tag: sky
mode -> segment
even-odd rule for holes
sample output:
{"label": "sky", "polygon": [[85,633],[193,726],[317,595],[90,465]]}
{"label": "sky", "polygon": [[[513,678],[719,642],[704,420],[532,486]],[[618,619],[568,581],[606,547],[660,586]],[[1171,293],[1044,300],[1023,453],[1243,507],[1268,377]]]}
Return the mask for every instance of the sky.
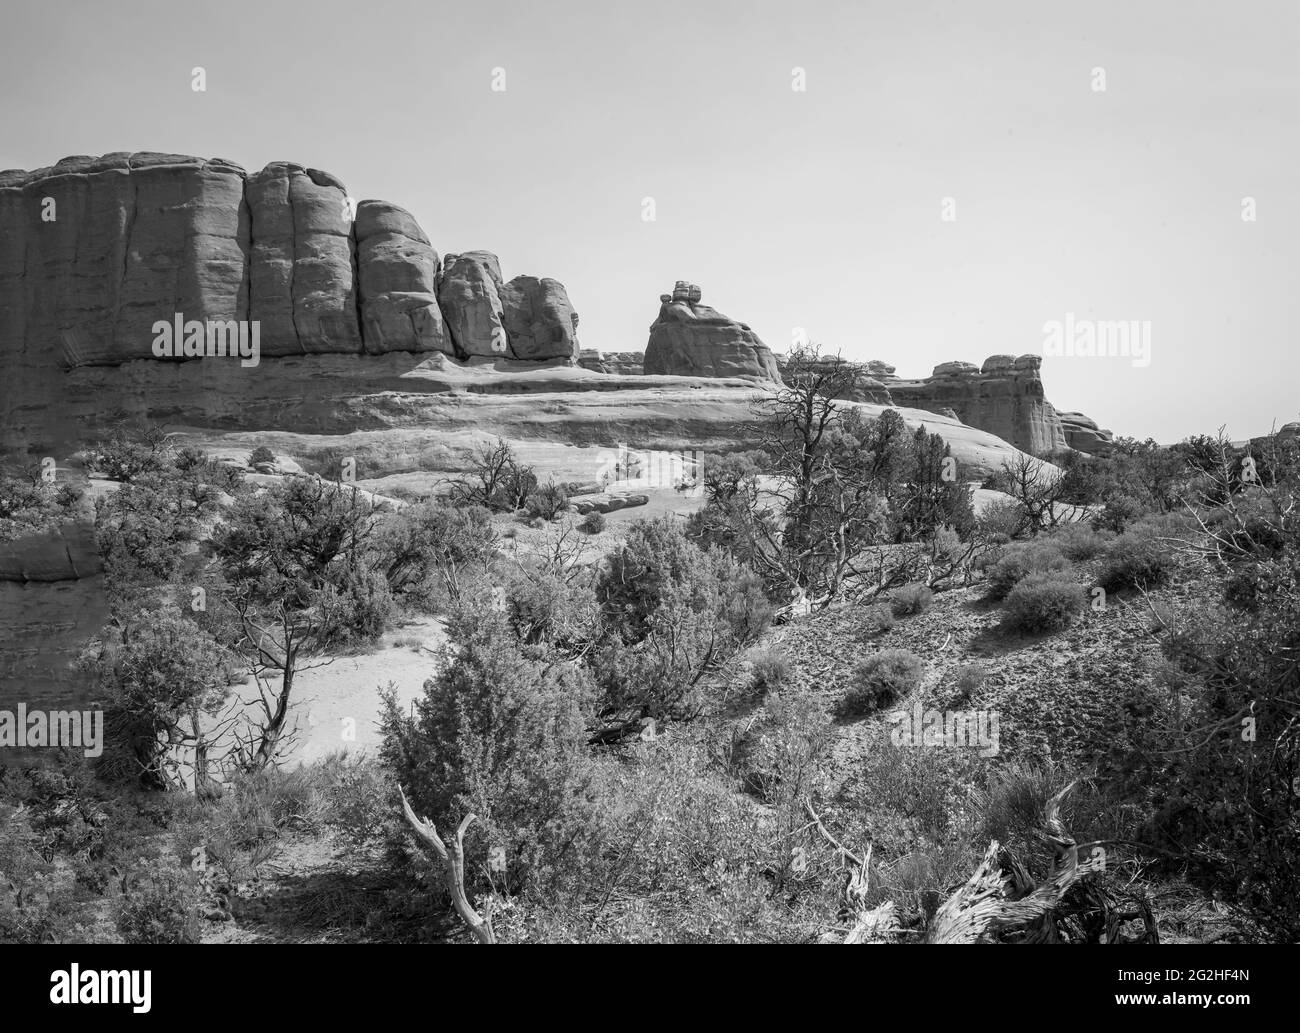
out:
{"label": "sky", "polygon": [[[355,198],[384,198],[411,211],[441,254],[482,248],[499,254],[506,278],[523,273],[562,280],[579,314],[583,347],[640,351],[663,294],[680,278],[700,285],[704,302],[749,325],[778,352],[801,333],[850,358],[886,360],[904,377],[926,376],[937,363],[1044,351],[1049,323],[1134,321],[1150,357],[1049,355],[1042,369],[1048,397],[1058,409],[1083,411],[1116,433],[1168,442],[1223,426],[1239,439],[1300,418],[1300,288],[1300,3],[1253,0],[1127,0],[1123,2],[863,0],[628,2],[617,0],[370,1],[6,0],[0,44],[0,168],[41,168],[69,155],[145,150],[228,158],[253,171],[281,159],[333,172]],[[205,91],[192,89],[194,68],[204,69]]]}

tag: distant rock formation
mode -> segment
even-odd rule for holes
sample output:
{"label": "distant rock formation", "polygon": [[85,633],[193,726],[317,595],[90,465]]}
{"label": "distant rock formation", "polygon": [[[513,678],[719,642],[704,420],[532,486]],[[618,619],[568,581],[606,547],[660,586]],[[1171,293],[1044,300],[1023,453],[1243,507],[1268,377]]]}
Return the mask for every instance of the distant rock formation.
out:
{"label": "distant rock formation", "polygon": [[980,368],[969,362],[947,362],[936,366],[931,376],[922,380],[885,380],[895,404],[937,412],[951,409],[963,422],[1002,438],[1024,451],[1037,454],[1064,449],[1067,444],[1061,421],[1046,398],[1039,371],[1042,360],[1039,355],[991,355]]}
{"label": "distant rock formation", "polygon": [[957,419],[969,426],[992,433],[1027,452],[1041,454],[1069,447],[1102,455],[1107,450],[1112,436],[1080,413],[1058,414],[1047,400],[1039,373],[1041,359],[1035,355],[994,355],[981,366],[959,360],[938,364],[929,378],[910,380],[895,377],[895,367],[877,360],[849,363],[859,371],[857,387],[843,396],[848,400],[914,408]]}
{"label": "distant rock formation", "polygon": [[118,152],[99,157],[70,157],[47,169],[0,171],[0,354],[6,373],[0,392],[0,422],[57,398],[61,370],[159,360],[153,353],[154,324],[182,315],[185,321],[258,323],[262,358],[326,354],[378,354],[401,351],[577,361],[576,318],[564,287],[555,280],[519,277],[503,285],[497,256],[479,251],[449,257],[445,266],[412,215],[385,201],[352,202],[341,182],[326,172],[277,161],[252,174],[230,161],[168,154]]}
{"label": "distant rock formation", "polygon": [[1113,433],[1109,430],[1100,429],[1094,420],[1081,413],[1075,412],[1058,412],[1067,443],[1070,448],[1093,455],[1107,455],[1113,448]]}
{"label": "distant rock formation", "polygon": [[625,376],[643,375],[644,371],[644,352],[637,351],[629,352],[605,352],[595,349],[582,349],[577,362],[581,367],[597,372]]}
{"label": "distant rock formation", "polygon": [[661,295],[661,307],[657,318],[651,326],[643,366],[645,374],[667,374],[706,377],[735,377],[780,383],[780,373],[773,353],[746,324],[737,322],[702,304],[700,287],[679,280],[672,295]]}

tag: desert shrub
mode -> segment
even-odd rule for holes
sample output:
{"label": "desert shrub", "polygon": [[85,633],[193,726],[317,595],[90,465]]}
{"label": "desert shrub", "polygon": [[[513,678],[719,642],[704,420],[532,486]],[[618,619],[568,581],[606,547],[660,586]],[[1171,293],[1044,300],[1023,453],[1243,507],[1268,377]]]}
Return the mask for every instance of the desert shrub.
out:
{"label": "desert shrub", "polygon": [[1100,532],[1087,523],[1071,523],[1059,527],[1052,532],[1048,541],[1059,548],[1065,557],[1072,562],[1080,562],[1090,560],[1101,552],[1112,535],[1107,532]]}
{"label": "desert shrub", "polygon": [[[90,680],[98,703],[104,708],[108,743],[104,760],[107,771],[119,764],[145,788],[162,789],[181,784],[173,750],[185,737],[200,734],[203,717],[215,717],[226,700],[233,675],[233,656],[194,622],[172,609],[141,609],[107,627],[96,644],[83,653],[78,664]],[[206,781],[206,772],[200,772],[200,781]]]}
{"label": "desert shrub", "polygon": [[522,642],[529,644],[547,643],[554,646],[576,647],[596,637],[599,615],[589,573],[584,569],[564,570],[543,563],[525,562],[515,569],[505,589],[505,602],[509,623]]}
{"label": "desert shrub", "polygon": [[902,616],[920,614],[929,609],[933,599],[933,592],[928,586],[919,583],[904,586],[894,590],[890,595],[889,602],[892,613],[896,616]]}
{"label": "desert shrub", "polygon": [[588,534],[599,534],[605,530],[607,523],[606,515],[600,511],[592,510],[583,519],[580,524],[581,529]]}
{"label": "desert shrub", "polygon": [[1000,536],[1008,541],[1020,534],[1027,525],[1027,513],[1024,505],[1016,499],[1008,497],[991,500],[985,505],[976,519],[976,528],[986,536],[993,537]]}
{"label": "desert shrub", "polygon": [[754,687],[766,691],[779,691],[789,680],[792,674],[792,667],[787,652],[774,646],[756,647],[750,651],[749,657],[752,667]]}
{"label": "desert shrub", "polygon": [[127,876],[127,889],[115,910],[116,928],[126,944],[187,944],[199,942],[198,893],[194,878],[174,863],[155,861],[138,867]]}
{"label": "desert shrub", "polygon": [[913,691],[919,686],[923,670],[921,660],[908,650],[888,649],[872,655],[860,663],[854,673],[852,683],[841,701],[840,712],[842,717],[853,717],[867,714],[891,705],[903,696]]}
{"label": "desert shrub", "polygon": [[861,636],[866,637],[872,637],[892,630],[897,620],[890,606],[884,603],[876,603],[863,610],[861,629]]}
{"label": "desert shrub", "polygon": [[344,564],[339,573],[321,587],[318,599],[318,611],[320,615],[319,644],[323,646],[359,645],[377,641],[394,620],[396,610],[388,582],[381,573],[357,564]]}
{"label": "desert shrub", "polygon": [[375,532],[376,565],[384,574],[395,597],[428,612],[444,611],[458,600],[465,585],[472,584],[486,575],[496,554],[497,540],[488,510],[480,506],[451,507],[440,502],[431,502],[409,507],[382,519]]}
{"label": "desert shrub", "polygon": [[511,894],[581,878],[581,869],[594,827],[593,767],[587,752],[587,716],[593,705],[593,686],[581,668],[569,663],[552,663],[520,643],[502,613],[459,608],[449,619],[448,631],[456,648],[449,648],[441,672],[427,681],[410,717],[391,689],[384,691],[382,760],[404,790],[417,814],[430,818],[439,830],[453,830],[469,812],[480,818],[466,834],[466,883],[476,882],[490,846],[503,848],[508,869],[495,880]]}
{"label": "desert shrub", "polygon": [[606,693],[602,713],[627,712],[655,718],[675,716],[689,701],[704,677],[757,638],[770,622],[772,610],[756,574],[722,549],[700,549],[687,539],[674,520],[635,521],[626,541],[608,556],[595,585],[607,635],[594,660],[598,680]]}
{"label": "desert shrub", "polygon": [[255,467],[261,464],[274,464],[276,461],[276,457],[273,451],[269,448],[265,446],[257,446],[250,453],[247,466]]}
{"label": "desert shrub", "polygon": [[989,594],[996,599],[1003,599],[1021,579],[1031,573],[1045,573],[1068,570],[1069,564],[1059,547],[1048,541],[1037,540],[1032,542],[1008,546],[989,570]]}
{"label": "desert shrub", "polygon": [[74,507],[81,496],[80,490],[67,483],[49,483],[42,478],[39,471],[33,470],[29,476],[16,477],[0,475],[0,541],[6,541],[35,532],[43,531],[70,517]]}
{"label": "desert shrub", "polygon": [[146,478],[137,483],[127,483],[115,492],[97,499],[95,507],[96,543],[109,578],[116,584],[152,585],[170,579],[180,568],[188,548],[198,538],[198,521],[203,512],[185,495],[169,490],[165,484]]}
{"label": "desert shrub", "polygon": [[962,665],[956,671],[953,678],[953,689],[956,701],[961,702],[969,701],[988,679],[990,670],[982,665]]}
{"label": "desert shrub", "polygon": [[1061,813],[1063,823],[1080,843],[1117,832],[1114,813],[1107,819],[1106,812],[1115,810],[1113,801],[1108,801],[1085,780],[1077,781],[1077,774],[1050,762],[1013,760],[992,768],[984,785],[975,790],[974,809],[978,819],[977,839],[981,842],[995,840],[1012,848],[1022,857],[1032,848],[1041,849],[1045,810],[1049,800],[1066,785],[1076,781],[1076,787],[1065,799]]}
{"label": "desert shrub", "polygon": [[1075,619],[1085,603],[1084,588],[1060,573],[1031,573],[1019,581],[1007,595],[1004,604],[1008,624],[1012,629],[1028,633],[1054,632],[1064,629]]}
{"label": "desert shrub", "polygon": [[455,503],[482,506],[494,512],[509,512],[521,508],[527,498],[537,490],[538,482],[533,468],[519,463],[510,444],[499,437],[494,444],[481,444],[468,458],[470,473],[468,477],[454,480],[450,483],[451,496]]}
{"label": "desert shrub", "polygon": [[1139,528],[1121,535],[1105,549],[1097,582],[1108,592],[1131,588],[1148,589],[1164,582],[1174,568],[1176,558],[1170,546],[1160,540],[1150,531]]}
{"label": "desert shrub", "polygon": [[170,461],[167,435],[160,430],[151,429],[135,439],[122,432],[114,433],[109,439],[96,443],[87,450],[87,462],[89,467],[108,479],[125,482],[133,481],[143,475],[160,472],[166,468]]}
{"label": "desert shrub", "polygon": [[529,516],[548,520],[553,520],[566,510],[568,505],[568,497],[563,487],[553,483],[549,483],[531,492],[525,499],[524,506]]}
{"label": "desert shrub", "polygon": [[1147,509],[1137,498],[1121,493],[1115,493],[1108,496],[1100,513],[1094,518],[1093,523],[1098,530],[1110,531],[1115,534],[1122,534],[1132,522],[1140,518]]}
{"label": "desert shrub", "polygon": [[730,768],[746,788],[770,804],[802,802],[819,788],[821,772],[820,763],[826,754],[832,738],[831,727],[823,709],[806,696],[772,694],[734,743],[730,756]]}

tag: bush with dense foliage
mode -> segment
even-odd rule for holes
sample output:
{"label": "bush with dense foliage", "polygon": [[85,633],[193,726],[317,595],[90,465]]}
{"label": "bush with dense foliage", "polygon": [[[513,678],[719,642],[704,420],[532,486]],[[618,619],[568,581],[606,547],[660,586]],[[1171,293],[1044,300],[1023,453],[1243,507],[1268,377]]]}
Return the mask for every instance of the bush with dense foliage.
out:
{"label": "bush with dense foliage", "polygon": [[919,686],[923,670],[921,661],[915,654],[903,649],[886,649],[870,656],[859,664],[854,673],[851,684],[841,701],[840,712],[843,717],[855,717],[871,713],[890,706]]}
{"label": "bush with dense foliage", "polygon": [[889,594],[889,603],[892,613],[896,616],[904,616],[920,614],[929,609],[933,600],[933,590],[925,584],[918,583],[902,586]]}
{"label": "bush with dense foliage", "polygon": [[1171,544],[1161,540],[1155,529],[1140,526],[1121,535],[1108,545],[1104,552],[1097,582],[1109,593],[1131,588],[1149,589],[1163,583],[1175,567],[1176,555]]}
{"label": "bush with dense foliage", "polygon": [[1060,631],[1069,626],[1076,618],[1085,605],[1085,589],[1062,573],[1030,573],[1015,584],[1006,597],[1003,603],[1008,626],[1014,630],[1032,634]]}
{"label": "bush with dense foliage", "polygon": [[1069,563],[1058,546],[1051,542],[1040,539],[1025,543],[1018,543],[1007,546],[1000,557],[988,571],[989,593],[994,599],[1003,599],[1021,579],[1032,573],[1045,573],[1068,570]]}
{"label": "bush with dense foliage", "polygon": [[384,695],[382,758],[408,796],[415,811],[447,835],[471,812],[479,818],[467,833],[467,882],[478,883],[489,847],[503,848],[507,869],[495,877],[509,892],[557,884],[578,875],[587,840],[593,833],[594,795],[592,762],[587,752],[587,719],[595,703],[592,683],[581,668],[522,646],[501,613],[459,609],[449,620],[449,633],[456,646],[447,653],[442,671],[426,682],[412,717],[390,689]]}

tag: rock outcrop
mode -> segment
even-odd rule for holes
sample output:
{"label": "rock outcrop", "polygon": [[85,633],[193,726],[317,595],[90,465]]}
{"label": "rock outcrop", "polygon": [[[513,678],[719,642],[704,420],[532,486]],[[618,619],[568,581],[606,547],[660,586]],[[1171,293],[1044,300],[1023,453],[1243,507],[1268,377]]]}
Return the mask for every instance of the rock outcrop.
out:
{"label": "rock outcrop", "polygon": [[578,365],[591,371],[622,376],[635,376],[644,374],[644,352],[603,352],[596,349],[581,349],[578,358]]}
{"label": "rock outcrop", "polygon": [[1107,455],[1113,448],[1113,435],[1111,431],[1100,429],[1095,421],[1080,412],[1058,412],[1067,443],[1070,448],[1093,455]]}
{"label": "rock outcrop", "polygon": [[737,322],[702,304],[700,288],[679,280],[672,295],[662,295],[659,315],[651,327],[644,362],[644,373],[710,377],[737,377],[762,381],[780,382],[780,373],[773,353],[746,324]]}
{"label": "rock outcrop", "polygon": [[500,293],[503,284],[499,261],[495,255],[485,251],[473,251],[446,257],[438,295],[458,357],[485,356],[508,357],[509,349],[503,321],[503,309]]}
{"label": "rock outcrop", "polygon": [[256,324],[261,358],[406,352],[576,361],[576,315],[562,284],[546,278],[520,277],[503,286],[499,261],[487,251],[448,257],[445,271],[429,239],[409,213],[384,201],[351,202],[341,181],[327,173],[282,161],[250,174],[231,161],[166,154],[119,152],[96,157],[68,157],[49,168],[0,172],[0,355],[6,374],[0,387],[0,438],[22,440],[24,426],[56,420],[61,373],[79,368],[163,361],[153,351],[156,322],[199,321],[207,335],[232,323]]}
{"label": "rock outcrop", "polygon": [[513,358],[543,360],[559,358],[576,360],[579,353],[577,333],[578,317],[571,304],[564,286],[557,279],[517,276],[499,290],[506,334]]}
{"label": "rock outcrop", "polygon": [[440,257],[414,218],[402,208],[387,202],[368,200],[358,204],[354,228],[356,242],[362,336],[366,352],[375,354],[396,351],[453,353],[453,346],[437,297]]}
{"label": "rock outcrop", "polygon": [[931,377],[921,380],[888,379],[884,381],[895,403],[934,412],[954,412],[962,422],[1000,437],[1024,451],[1037,454],[1064,449],[1067,444],[1061,421],[1046,398],[1040,375],[1041,356],[1028,354],[1020,356],[998,355],[989,357],[980,368],[969,362],[949,362],[936,366]]}

